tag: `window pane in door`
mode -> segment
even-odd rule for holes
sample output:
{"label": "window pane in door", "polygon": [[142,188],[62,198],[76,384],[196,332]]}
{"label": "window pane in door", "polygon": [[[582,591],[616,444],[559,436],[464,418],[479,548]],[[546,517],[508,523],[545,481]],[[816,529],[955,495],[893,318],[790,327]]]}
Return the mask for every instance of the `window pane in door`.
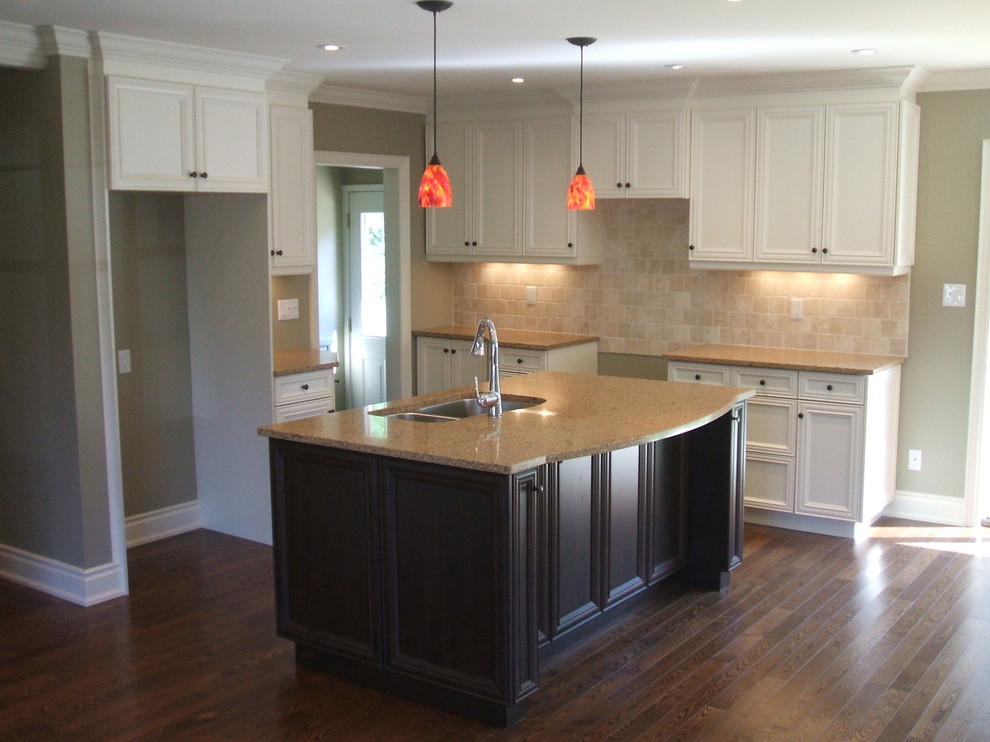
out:
{"label": "window pane in door", "polygon": [[368,336],[383,337],[387,336],[385,286],[385,257],[384,214],[380,212],[362,212],[360,216],[361,262],[361,300],[362,334]]}

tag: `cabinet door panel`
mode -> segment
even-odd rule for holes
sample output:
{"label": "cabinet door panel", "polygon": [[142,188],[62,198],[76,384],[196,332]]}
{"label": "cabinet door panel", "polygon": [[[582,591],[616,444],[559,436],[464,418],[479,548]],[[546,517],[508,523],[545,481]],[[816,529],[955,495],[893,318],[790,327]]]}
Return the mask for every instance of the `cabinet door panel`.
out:
{"label": "cabinet door panel", "polygon": [[821,254],[822,174],[824,154],[824,106],[761,110],[759,115],[757,152],[758,156],[756,206],[756,260],[818,263]]}
{"label": "cabinet door panel", "polygon": [[[451,207],[425,209],[428,230],[427,253],[435,255],[472,253],[470,232],[469,209],[473,200],[472,187],[467,177],[470,165],[469,150],[472,142],[468,126],[450,124],[437,127],[437,144],[441,160],[450,179],[454,202]],[[426,154],[427,162],[432,155],[432,148]]]}
{"label": "cabinet door panel", "polygon": [[566,210],[567,191],[572,173],[569,166],[571,157],[570,118],[563,117],[551,119],[541,119],[526,123],[526,178],[525,189],[528,195],[524,222],[525,236],[524,241],[526,252],[531,255],[571,258],[577,254],[573,232],[573,212]]}
{"label": "cabinet door panel", "polygon": [[747,402],[747,439],[746,444],[748,449],[783,455],[793,455],[795,450],[796,436],[796,401],[761,397],[754,397]]}
{"label": "cabinet door panel", "polygon": [[717,259],[748,260],[753,256],[753,196],[755,176],[755,109],[721,111],[703,111],[694,113],[692,136],[690,225],[691,259]]}
{"label": "cabinet door panel", "polygon": [[654,584],[683,566],[687,559],[687,504],[686,461],[687,449],[682,436],[658,441],[646,447],[647,464],[648,468],[647,489],[650,537],[647,568],[649,584]]}
{"label": "cabinet door panel", "polygon": [[271,140],[272,184],[270,201],[271,225],[270,230],[273,273],[310,272],[315,262],[316,237],[315,224],[315,171],[313,151],[312,113],[310,109],[273,105],[270,110],[271,122]]}
{"label": "cabinet door panel", "polygon": [[[747,454],[746,468],[745,505],[793,513],[794,501],[794,458],[757,454]],[[747,412],[753,412],[751,406]]]}
{"label": "cabinet door panel", "polygon": [[630,184],[628,195],[636,197],[673,197],[682,198],[687,196],[686,179],[686,113],[682,111],[666,111],[662,112],[640,112],[628,114],[628,170],[627,179]]}
{"label": "cabinet door panel", "polygon": [[265,95],[205,88],[196,88],[197,157],[200,174],[198,187],[199,191],[246,192],[266,192],[268,188],[268,116]]}
{"label": "cabinet door panel", "polygon": [[489,254],[509,256],[521,253],[522,190],[519,186],[522,182],[522,143],[521,124],[512,121],[478,125],[476,132],[475,192],[477,209],[473,239],[478,241],[476,253],[480,255]]}
{"label": "cabinet door panel", "polygon": [[640,451],[637,446],[611,452],[604,460],[608,460],[607,487],[605,510],[607,521],[607,563],[602,571],[607,580],[606,605],[612,605],[638,592],[647,586],[648,575],[645,568],[646,524],[643,517],[646,493],[641,486],[641,471]]}
{"label": "cabinet door panel", "polygon": [[837,105],[829,107],[827,123],[826,200],[824,239],[828,252],[822,259],[826,263],[873,264],[890,264],[893,259],[894,217],[896,186],[897,126],[896,103],[873,105]]}
{"label": "cabinet door panel", "polygon": [[476,376],[478,380],[480,388],[484,389],[488,377],[487,356],[475,356],[470,353],[474,342],[459,340],[450,340],[449,345],[451,352],[451,372],[448,388],[454,388],[473,385]]}
{"label": "cabinet door panel", "polygon": [[[377,484],[373,458],[328,450],[313,453],[312,449],[283,442],[271,443],[271,463],[273,474],[273,521],[278,631],[280,635],[333,651],[359,661],[379,666],[382,658],[381,636],[380,573]],[[332,580],[327,579],[326,565],[349,564],[349,569],[336,571]]]}
{"label": "cabinet door panel", "polygon": [[820,515],[847,520],[857,520],[862,494],[863,440],[863,407],[851,405],[832,405],[821,403],[800,403],[799,408],[801,416],[798,436],[798,468],[796,512],[812,515]]}
{"label": "cabinet door panel", "polygon": [[[621,198],[625,196],[625,148],[625,120],[623,114],[586,114],[584,118],[583,137],[583,160],[585,168],[595,188],[596,198]],[[575,123],[574,142],[578,145],[579,129]],[[574,162],[574,166],[567,177],[568,183],[578,162]],[[574,147],[575,159],[579,156],[579,146]]]}
{"label": "cabinet door panel", "polygon": [[108,81],[108,119],[111,167],[110,176],[112,189],[194,191],[198,181],[189,174],[196,169],[194,128],[195,124],[193,87],[182,85],[110,77]]}

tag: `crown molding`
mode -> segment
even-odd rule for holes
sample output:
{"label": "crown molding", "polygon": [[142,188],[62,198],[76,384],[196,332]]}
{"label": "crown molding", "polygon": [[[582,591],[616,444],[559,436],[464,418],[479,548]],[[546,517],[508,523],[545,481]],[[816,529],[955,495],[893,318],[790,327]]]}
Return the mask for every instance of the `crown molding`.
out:
{"label": "crown molding", "polygon": [[44,53],[49,56],[56,55],[89,58],[93,55],[88,32],[56,26],[38,26],[37,32],[42,44]]}
{"label": "crown molding", "polygon": [[914,94],[927,75],[926,71],[918,67],[865,68],[766,74],[762,75],[696,78],[691,97],[712,97],[738,95],[877,89],[895,90],[902,94]]}
{"label": "crown molding", "polygon": [[37,31],[34,27],[22,24],[0,21],[0,65],[18,68],[43,69],[47,66],[48,60]]}
{"label": "crown molding", "polygon": [[323,83],[323,77],[319,74],[299,72],[288,70],[281,70],[266,79],[266,88],[270,90],[309,96]]}
{"label": "crown molding", "polygon": [[323,84],[310,97],[311,102],[388,110],[411,113],[427,114],[431,100],[422,97],[343,87],[334,86]]}
{"label": "crown molding", "polygon": [[990,89],[990,69],[971,69],[969,70],[959,70],[940,72],[932,72],[920,88],[918,92],[935,92]]}
{"label": "crown molding", "polygon": [[112,63],[167,66],[176,69],[199,71],[260,79],[267,79],[283,68],[288,60],[277,58],[140,38],[102,32],[91,32],[90,37],[95,57],[105,64]]}

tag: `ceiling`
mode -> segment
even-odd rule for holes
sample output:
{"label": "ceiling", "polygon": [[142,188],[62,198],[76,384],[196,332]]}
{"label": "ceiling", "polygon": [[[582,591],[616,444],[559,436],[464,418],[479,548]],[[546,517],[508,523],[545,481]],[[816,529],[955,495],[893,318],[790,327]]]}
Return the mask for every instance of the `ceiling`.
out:
{"label": "ceiling", "polygon": [[[933,74],[990,69],[990,0],[553,0],[455,0],[453,7],[437,16],[440,97],[471,95],[495,96],[575,89],[580,51],[564,41],[569,36],[595,36],[599,40],[585,52],[585,86],[589,95],[626,87],[737,75],[883,67],[918,66]],[[0,21],[102,31],[287,59],[286,69],[320,74],[328,85],[428,98],[431,90],[432,17],[409,0],[0,0]],[[344,47],[332,54],[317,48],[328,41]],[[875,56],[853,54],[859,48],[877,48]],[[522,86],[509,81],[514,75],[526,78]],[[684,64],[684,70],[668,69],[669,64]]]}

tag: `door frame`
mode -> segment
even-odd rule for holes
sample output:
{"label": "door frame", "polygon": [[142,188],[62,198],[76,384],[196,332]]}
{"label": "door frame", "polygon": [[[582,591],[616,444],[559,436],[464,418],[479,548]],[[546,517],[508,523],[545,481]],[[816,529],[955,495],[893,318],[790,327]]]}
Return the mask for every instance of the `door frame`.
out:
{"label": "door frame", "polygon": [[327,166],[382,169],[383,173],[383,190],[386,225],[397,224],[397,229],[392,230],[397,236],[395,243],[398,249],[386,255],[386,292],[388,299],[388,323],[390,328],[396,328],[396,332],[390,331],[386,341],[386,387],[389,400],[412,396],[411,274],[410,162],[408,157],[395,155],[352,153],[316,150],[313,155],[316,167]]}
{"label": "door frame", "polygon": [[966,526],[974,527],[979,525],[982,518],[990,514],[990,494],[985,494],[990,484],[990,466],[983,465],[990,455],[990,435],[985,434],[990,425],[990,399],[987,394],[988,380],[988,354],[990,350],[990,260],[990,139],[983,140],[979,227],[972,365],[964,507]]}

